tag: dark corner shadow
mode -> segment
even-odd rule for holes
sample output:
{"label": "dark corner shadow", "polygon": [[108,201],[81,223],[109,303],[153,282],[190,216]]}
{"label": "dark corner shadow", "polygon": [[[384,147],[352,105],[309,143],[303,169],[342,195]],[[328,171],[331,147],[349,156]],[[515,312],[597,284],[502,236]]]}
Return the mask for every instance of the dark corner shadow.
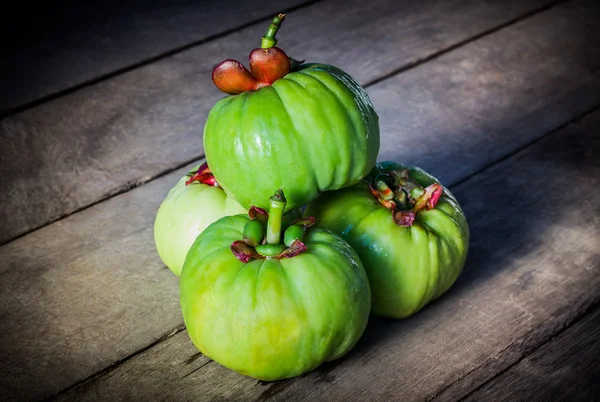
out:
{"label": "dark corner shadow", "polygon": [[[135,0],[92,2],[71,1],[47,1],[34,7],[29,3],[10,2],[11,8],[5,8],[0,18],[0,43],[2,44],[0,70],[3,79],[0,83],[0,119],[81,87],[134,67],[174,50],[182,48],[206,37],[218,34],[232,28],[255,20],[262,4],[255,0],[247,0],[229,5],[215,0]],[[235,10],[242,15],[248,15],[234,24],[226,20],[218,21],[209,16],[218,14],[220,9],[224,12]]]}
{"label": "dark corner shadow", "polygon": [[[178,16],[195,3],[211,5],[211,0],[194,1],[190,0],[167,1],[163,0],[146,1],[136,0],[93,2],[49,1],[34,7],[28,2],[23,3],[11,2],[11,8],[5,9],[0,19],[2,23],[0,29],[2,46],[0,70],[3,79],[0,85],[0,116],[51,94],[82,83],[144,58],[153,53],[153,48],[162,46],[151,32],[168,28],[168,17],[172,15]],[[167,20],[161,24],[161,17]]]}

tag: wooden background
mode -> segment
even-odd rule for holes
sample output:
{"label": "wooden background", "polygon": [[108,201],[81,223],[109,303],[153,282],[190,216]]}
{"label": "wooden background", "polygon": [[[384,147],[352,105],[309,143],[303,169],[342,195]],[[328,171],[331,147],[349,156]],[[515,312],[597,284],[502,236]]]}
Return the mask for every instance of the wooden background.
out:
{"label": "wooden background", "polygon": [[[539,0],[364,1],[350,0],[230,2],[112,2],[87,8],[81,4],[60,11],[50,6],[29,10],[20,19],[5,13],[3,42],[13,45],[3,54],[0,108],[0,399],[4,400],[183,400],[232,401],[466,400],[470,401],[599,400],[600,391],[600,43],[600,4],[592,0],[547,1]],[[278,43],[291,57],[337,65],[356,77],[369,93],[380,116],[382,143],[379,160],[395,160],[420,166],[442,180],[455,193],[468,218],[472,239],[465,271],[449,292],[411,319],[396,321],[372,319],[358,345],[344,358],[295,379],[266,383],[239,375],[202,356],[188,339],[179,310],[178,279],[159,261],[151,231],[156,210],[170,187],[203,156],[202,131],[208,111],[222,95],[209,80],[212,67],[227,57],[245,61],[250,50],[258,45],[270,18],[279,11],[288,13]],[[23,37],[31,29],[34,39]]]}

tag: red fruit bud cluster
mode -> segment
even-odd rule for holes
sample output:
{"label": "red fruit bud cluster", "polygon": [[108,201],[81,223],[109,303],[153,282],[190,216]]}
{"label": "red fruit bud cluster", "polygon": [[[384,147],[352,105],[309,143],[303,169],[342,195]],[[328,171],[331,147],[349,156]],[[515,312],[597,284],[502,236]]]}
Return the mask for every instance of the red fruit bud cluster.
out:
{"label": "red fruit bud cluster", "polygon": [[249,56],[250,71],[241,63],[235,60],[229,59],[225,60],[215,67],[212,73],[212,79],[217,88],[226,93],[232,95],[261,88],[270,85],[290,72],[291,68],[291,60],[283,50],[274,46],[275,41],[275,35],[281,23],[285,18],[285,14],[280,14],[274,19],[273,23],[263,38],[263,45],[259,48],[253,49]]}

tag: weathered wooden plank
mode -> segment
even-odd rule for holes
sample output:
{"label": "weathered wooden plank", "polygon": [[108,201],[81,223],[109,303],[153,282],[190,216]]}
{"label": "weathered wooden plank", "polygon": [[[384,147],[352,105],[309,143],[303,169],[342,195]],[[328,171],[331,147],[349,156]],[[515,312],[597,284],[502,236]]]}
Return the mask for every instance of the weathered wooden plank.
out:
{"label": "weathered wooden plank", "polygon": [[234,373],[198,354],[184,332],[136,357],[96,380],[76,388],[57,399],[63,401],[126,400],[221,400],[270,401],[427,400],[474,368],[492,361],[509,346],[542,333],[545,341],[554,333],[545,331],[552,325],[555,332],[600,299],[600,227],[595,213],[600,203],[600,192],[589,190],[600,184],[600,110],[580,126],[569,126],[452,189],[464,207],[472,232],[471,250],[465,271],[453,288],[444,296],[408,320],[398,321],[372,319],[367,330],[353,351],[345,358],[292,380],[264,383]]}
{"label": "weathered wooden plank", "polygon": [[[123,191],[201,156],[203,127],[208,111],[222,95],[211,82],[210,73],[213,65],[228,57],[246,61],[249,49],[258,45],[266,24],[261,23],[220,39],[202,45],[47,103],[0,121],[0,199],[1,243],[116,193]],[[331,0],[290,13],[280,36],[280,43],[292,57],[335,64],[347,70],[363,83],[369,82],[514,18],[548,4],[550,0],[513,0],[501,3],[495,1],[459,0],[444,2],[415,0],[406,2],[400,7],[385,0],[363,1]],[[589,73],[580,57],[581,49],[575,48],[566,53],[570,64],[574,58],[576,67],[561,71],[567,62],[557,59],[558,65],[553,71],[562,72],[550,88],[560,91],[557,83],[569,82],[568,88],[576,92],[589,84]],[[566,32],[564,43],[570,43],[578,34]],[[390,100],[394,104],[409,99],[402,94]],[[558,118],[568,115],[573,109],[563,112],[561,107]],[[529,113],[550,111],[525,109]]]}
{"label": "weathered wooden plank", "polygon": [[[259,1],[237,0],[221,2],[178,0],[174,1],[112,1],[97,3],[69,4],[69,8],[60,3],[48,2],[38,9],[29,4],[3,21],[1,31],[6,42],[0,66],[0,116],[9,110],[42,98],[154,58],[175,49],[195,43],[307,2],[307,0],[264,0]],[[41,34],[30,38],[31,30]]]}
{"label": "weathered wooden plank", "polygon": [[[382,143],[393,144],[382,148],[378,159],[383,160],[399,156],[409,163],[418,163],[426,169],[434,170],[442,181],[452,182],[471,173],[474,166],[481,168],[517,147],[527,144],[566,121],[572,120],[600,104],[600,31],[594,18],[600,18],[600,3],[589,1],[574,1],[562,5],[482,39],[471,45],[442,56],[434,63],[428,63],[419,68],[384,81],[368,90],[381,118]],[[455,165],[457,156],[461,163]]]}
{"label": "weathered wooden plank", "polygon": [[[531,353],[542,343],[556,333],[571,324],[579,312],[584,311],[594,302],[594,298],[587,298],[583,297],[538,327],[527,336],[513,343],[483,364],[475,368],[439,392],[435,399],[436,402],[453,401],[461,399],[479,386],[505,370],[512,365],[520,361],[523,356]],[[594,135],[600,126],[600,112],[596,111],[576,125],[579,131],[588,135]],[[594,216],[598,214],[598,207],[591,204],[590,214]],[[589,150],[577,150],[580,154],[589,156]],[[593,223],[598,224],[597,218],[594,218]],[[588,201],[584,201],[586,206]]]}
{"label": "weathered wooden plank", "polygon": [[182,321],[179,311],[178,280],[158,259],[154,245],[152,223],[157,209],[168,189],[183,173],[177,172],[88,209],[1,247],[0,252],[0,366],[0,400],[38,400],[49,396],[147,345],[181,325]]}
{"label": "weathered wooden plank", "polygon": [[[0,276],[2,283],[13,284],[0,290],[0,312],[5,319],[0,320],[1,369],[5,374],[0,380],[0,388],[7,389],[8,397],[16,395],[23,399],[28,395],[41,396],[53,393],[146,346],[162,335],[181,325],[176,282],[169,271],[163,267],[154,250],[151,223],[161,198],[185,170],[179,171],[102,203],[12,242],[0,248],[2,265]],[[440,116],[429,111],[426,100],[421,107],[421,126],[407,132],[404,139],[412,135],[413,142],[428,141],[431,145],[430,152],[437,153],[444,162],[430,171],[435,175],[462,167],[467,154],[464,149],[454,149],[449,154],[443,142],[429,139],[431,134],[428,130]],[[543,35],[530,37],[528,41],[511,42],[510,28],[494,34],[496,40],[491,43],[485,38],[456,51],[468,59],[470,50],[477,51],[479,46],[521,46],[530,53],[529,40],[540,45],[538,64],[549,58],[546,45],[569,33],[564,23],[548,29]],[[473,121],[472,116],[488,114],[504,121],[512,116],[510,108],[501,116],[494,112],[495,102],[456,103],[448,120],[448,127],[456,128],[455,135],[461,136],[461,129],[479,123],[482,129],[493,125],[493,121]],[[516,117],[515,124],[524,124],[523,104],[534,103],[541,90],[507,84],[502,96],[513,98]],[[528,70],[512,59],[480,60],[487,68],[489,74],[502,72],[513,68],[527,77]],[[521,132],[508,129],[504,131],[489,131],[489,144],[481,144],[482,152],[489,152],[495,142],[510,141]],[[548,12],[525,23],[544,25],[553,22],[556,14],[572,19],[568,8]],[[443,57],[431,62],[438,65],[439,81],[445,69],[448,79],[460,69]],[[479,81],[480,91],[497,95],[504,88],[495,82],[490,89],[485,81]],[[530,112],[527,126],[542,130],[547,123],[539,121],[536,113]],[[403,161],[411,157],[411,149],[400,147],[396,156]],[[472,82],[463,83],[467,94],[475,91]],[[594,19],[595,15],[582,12],[578,20]],[[555,76],[550,72],[535,70],[534,74],[548,74],[548,82]],[[385,139],[383,150],[396,145]],[[573,44],[579,43],[582,38],[572,35]],[[409,76],[426,65],[402,74]],[[444,97],[447,92],[439,92],[438,97]],[[42,339],[38,335],[41,330],[45,334]],[[437,93],[432,86],[429,93]],[[548,99],[549,105],[556,100]]]}
{"label": "weathered wooden plank", "polygon": [[600,393],[600,309],[596,309],[563,333],[540,348],[491,382],[467,397],[464,401],[492,401],[496,402],[507,401],[525,401],[529,402],[542,401],[590,401],[597,400]]}

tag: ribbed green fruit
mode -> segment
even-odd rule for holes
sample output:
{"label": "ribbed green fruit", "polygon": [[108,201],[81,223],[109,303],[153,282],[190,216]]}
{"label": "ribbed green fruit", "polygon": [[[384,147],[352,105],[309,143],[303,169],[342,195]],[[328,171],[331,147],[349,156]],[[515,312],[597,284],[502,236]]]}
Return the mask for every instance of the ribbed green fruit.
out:
{"label": "ribbed green fruit", "polygon": [[[316,226],[328,229],[340,235],[350,243],[360,256],[368,275],[372,292],[372,312],[376,315],[399,319],[409,317],[423,308],[426,304],[442,295],[455,282],[462,270],[467,257],[469,242],[469,228],[465,217],[458,202],[447,188],[443,188],[443,194],[433,209],[417,212],[412,227],[401,226],[394,222],[391,211],[383,206],[372,193],[366,180],[349,188],[322,194],[307,206],[304,214],[316,217]],[[440,181],[418,167],[410,167],[407,172],[410,178],[424,187]],[[396,169],[407,169],[404,165],[393,162],[381,162],[368,177]]]}
{"label": "ribbed green fruit", "polygon": [[339,358],[348,352],[362,335],[369,317],[371,295],[367,277],[362,264],[355,251],[341,237],[318,228],[308,228],[303,241],[307,250],[291,258],[258,258],[245,263],[237,259],[230,248],[232,243],[243,238],[243,229],[249,221],[248,217],[238,215],[223,218],[209,226],[197,239],[187,255],[180,281],[180,300],[184,321],[189,335],[195,346],[206,356],[220,364],[241,374],[264,380],[276,380],[293,377],[312,370],[324,362]]}
{"label": "ribbed green fruit", "polygon": [[[187,253],[198,235],[210,224],[223,216],[247,213],[233,197],[227,195],[221,188],[197,182],[185,185],[188,176],[183,176],[169,191],[159,207],[154,221],[154,238],[157,251],[162,261],[175,275],[179,276]],[[189,172],[191,173],[198,169],[197,165]]]}
{"label": "ribbed green fruit", "polygon": [[210,112],[204,130],[203,142],[207,160],[217,180],[227,193],[233,195],[245,209],[254,206],[267,208],[270,196],[279,188],[285,191],[289,209],[300,207],[313,199],[321,192],[342,188],[356,183],[375,166],[380,144],[379,119],[367,94],[351,76],[336,67],[322,64],[304,64],[269,86],[225,97],[218,101]]}

